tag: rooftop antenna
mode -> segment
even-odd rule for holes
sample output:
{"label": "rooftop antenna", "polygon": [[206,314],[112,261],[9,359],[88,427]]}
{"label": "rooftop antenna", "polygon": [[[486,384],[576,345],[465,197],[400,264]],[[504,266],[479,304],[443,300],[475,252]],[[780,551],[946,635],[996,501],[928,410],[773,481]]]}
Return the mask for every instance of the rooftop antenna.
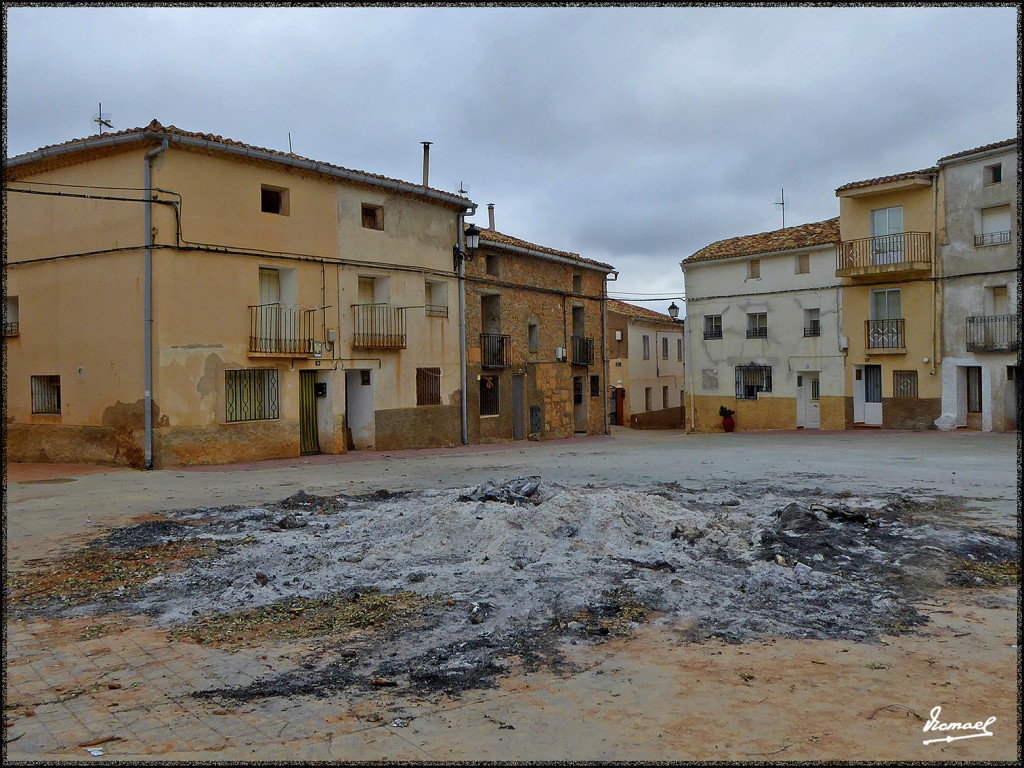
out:
{"label": "rooftop antenna", "polygon": [[469,190],[464,188],[464,185],[462,181],[460,181],[460,186],[458,192],[460,194],[468,194]]}
{"label": "rooftop antenna", "polygon": [[782,192],[781,202],[777,202],[774,204],[781,206],[782,214],[782,228],[785,228],[785,204],[784,189],[783,187]]}
{"label": "rooftop antenna", "polygon": [[102,111],[102,104],[99,102],[99,113],[93,118],[93,122],[97,123],[99,127],[99,134],[102,135],[104,127],[112,130],[112,116],[104,117]]}

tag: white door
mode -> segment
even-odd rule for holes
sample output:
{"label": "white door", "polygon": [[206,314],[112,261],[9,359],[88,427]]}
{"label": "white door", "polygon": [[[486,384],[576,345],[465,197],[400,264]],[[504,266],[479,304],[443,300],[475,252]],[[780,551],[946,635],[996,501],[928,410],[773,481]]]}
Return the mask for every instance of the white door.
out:
{"label": "white door", "polygon": [[879,427],[882,423],[882,389],[881,366],[877,365],[865,365],[864,370],[864,424]]}
{"label": "white door", "polygon": [[355,450],[365,450],[374,448],[375,436],[374,407],[374,395],[372,379],[372,370],[348,370],[345,375],[346,397],[346,424],[350,433],[351,447]]}
{"label": "white door", "polygon": [[809,372],[797,376],[797,426],[809,429],[820,429],[820,381],[818,372]]}
{"label": "white door", "polygon": [[865,397],[864,374],[863,366],[854,366],[853,399],[854,423],[859,423],[863,424],[865,420]]}

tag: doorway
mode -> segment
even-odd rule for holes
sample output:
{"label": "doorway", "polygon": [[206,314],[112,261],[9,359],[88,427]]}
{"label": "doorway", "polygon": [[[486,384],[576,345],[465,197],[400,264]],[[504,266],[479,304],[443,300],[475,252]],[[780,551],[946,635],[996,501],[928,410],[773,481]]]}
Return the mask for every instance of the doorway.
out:
{"label": "doorway", "polygon": [[521,374],[517,374],[512,376],[512,408],[513,430],[513,439],[518,441],[525,439],[524,383],[525,376]]}
{"label": "doorway", "polygon": [[965,368],[966,374],[966,387],[967,415],[966,424],[968,430],[982,430],[982,412],[983,408],[982,387],[982,368],[978,366],[968,366]]}
{"label": "doorway", "polygon": [[368,450],[374,447],[375,437],[373,371],[364,369],[345,371],[347,446],[350,450]]}
{"label": "doorway", "polygon": [[819,372],[807,372],[797,376],[797,428],[820,429],[820,381]]}
{"label": "doorway", "polygon": [[300,392],[299,411],[300,433],[300,449],[302,454],[313,454],[320,453],[316,391],[317,387],[317,371],[309,370],[300,370]]}
{"label": "doorway", "polygon": [[854,402],[854,423],[869,426],[882,426],[882,403],[881,366],[877,365],[854,366],[854,384],[853,388]]}
{"label": "doorway", "polygon": [[574,408],[575,430],[576,434],[587,432],[587,401],[584,395],[584,377],[576,375],[573,379],[573,398]]}

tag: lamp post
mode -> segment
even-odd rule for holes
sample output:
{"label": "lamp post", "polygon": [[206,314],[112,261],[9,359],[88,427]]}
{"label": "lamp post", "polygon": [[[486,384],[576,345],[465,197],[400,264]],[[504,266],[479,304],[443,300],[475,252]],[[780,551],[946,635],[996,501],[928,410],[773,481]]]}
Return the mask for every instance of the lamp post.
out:
{"label": "lamp post", "polygon": [[679,307],[673,301],[668,308],[668,313],[674,322],[676,322],[678,318],[679,314]]}
{"label": "lamp post", "polygon": [[[464,281],[465,273],[465,261],[472,259],[479,245],[480,230],[472,224],[463,232],[463,213],[458,218],[458,242],[453,245],[454,270],[457,276],[459,289],[460,374],[460,399],[462,443],[468,446],[467,380],[465,291]],[[463,239],[465,243],[465,252],[462,248]],[[471,211],[475,212],[475,204]]]}
{"label": "lamp post", "polygon": [[480,231],[472,222],[469,227],[465,230],[465,251],[463,251],[457,242],[453,247],[453,255],[455,271],[460,273],[465,261],[472,259],[479,245]]}

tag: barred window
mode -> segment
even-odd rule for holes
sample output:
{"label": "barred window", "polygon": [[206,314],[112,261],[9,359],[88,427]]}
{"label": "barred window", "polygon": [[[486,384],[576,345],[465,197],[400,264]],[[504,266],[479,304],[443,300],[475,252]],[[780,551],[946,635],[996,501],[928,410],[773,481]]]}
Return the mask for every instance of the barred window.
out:
{"label": "barred window", "polygon": [[767,338],[767,313],[748,313],[747,338]]}
{"label": "barred window", "polygon": [[818,337],[821,335],[820,322],[820,308],[804,309],[804,337]]}
{"label": "barred window", "polygon": [[895,370],[893,373],[893,386],[894,396],[900,398],[918,398],[918,375],[916,370]]}
{"label": "barred window", "polygon": [[480,379],[480,416],[492,416],[499,415],[499,378],[496,376],[482,376]]}
{"label": "barred window", "polygon": [[662,337],[662,360],[668,360],[669,356],[669,337]]}
{"label": "barred window", "polygon": [[756,399],[758,392],[771,392],[772,385],[771,367],[752,364],[742,366],[737,366],[735,370],[736,399]]}
{"label": "barred window", "polygon": [[438,366],[430,368],[416,368],[416,391],[417,405],[441,405],[441,399],[440,388],[441,370]]}
{"label": "barred window", "polygon": [[704,339],[722,339],[722,315],[706,315],[704,318]]}
{"label": "barred window", "polygon": [[31,396],[32,414],[61,414],[60,375],[44,375],[42,376],[31,376]]}
{"label": "barred window", "polygon": [[225,371],[225,387],[226,421],[231,422],[254,420],[267,420],[279,418],[279,385],[277,369],[242,369]]}

